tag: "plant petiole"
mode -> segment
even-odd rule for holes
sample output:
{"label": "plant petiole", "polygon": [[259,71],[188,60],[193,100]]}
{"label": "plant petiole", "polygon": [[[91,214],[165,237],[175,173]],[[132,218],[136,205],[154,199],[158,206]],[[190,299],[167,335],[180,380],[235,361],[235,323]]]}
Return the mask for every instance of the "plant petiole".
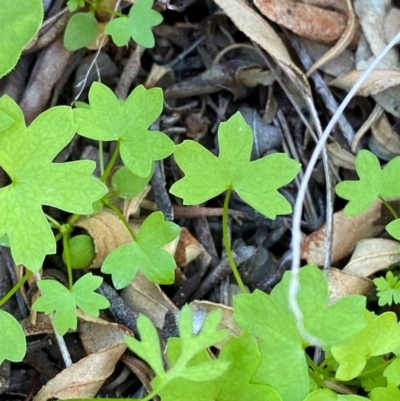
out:
{"label": "plant petiole", "polygon": [[46,218],[49,222],[52,228],[54,228],[60,230],[62,225],[57,221],[49,215],[45,213]]}
{"label": "plant petiole", "polygon": [[120,146],[120,142],[118,140],[115,148],[111,158],[103,174],[102,175],[100,180],[104,183],[107,179],[118,157],[119,153]]}
{"label": "plant petiole", "polygon": [[244,284],[242,280],[235,262],[233,257],[232,250],[230,244],[228,232],[228,215],[229,209],[228,209],[230,197],[233,188],[229,188],[226,193],[224,202],[223,211],[222,222],[223,240],[226,253],[229,263],[235,278],[243,294],[244,293],[248,293],[248,291]]}
{"label": "plant petiole", "polygon": [[18,290],[18,289],[22,287],[27,280],[32,276],[33,272],[29,270],[28,270],[26,274],[16,283],[13,287],[0,301],[0,307],[6,303]]}
{"label": "plant petiole", "polygon": [[105,200],[105,205],[115,212],[124,225],[127,229],[131,235],[134,241],[136,241],[136,236],[132,228],[127,220],[120,210],[109,200],[107,200],[106,202]]}
{"label": "plant petiole", "polygon": [[73,285],[73,280],[71,262],[70,251],[69,244],[70,234],[68,231],[63,237],[63,244],[65,255],[65,262],[67,267],[68,277],[68,288],[71,292]]}
{"label": "plant petiole", "polygon": [[395,210],[394,209],[389,203],[389,202],[385,200],[382,196],[379,196],[379,198],[386,207],[388,209],[395,219],[399,219],[399,217]]}

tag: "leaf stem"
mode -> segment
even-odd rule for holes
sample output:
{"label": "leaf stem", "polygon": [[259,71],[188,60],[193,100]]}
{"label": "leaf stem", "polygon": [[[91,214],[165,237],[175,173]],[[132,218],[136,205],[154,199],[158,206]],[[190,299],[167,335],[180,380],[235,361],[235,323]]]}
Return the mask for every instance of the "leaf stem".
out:
{"label": "leaf stem", "polygon": [[228,213],[229,209],[228,209],[230,197],[231,196],[232,188],[229,188],[226,193],[224,203],[223,209],[222,222],[223,240],[226,253],[229,263],[235,278],[243,294],[244,293],[249,293],[245,286],[241,278],[233,257],[232,250],[230,244],[228,232]]}
{"label": "leaf stem", "polygon": [[0,307],[6,303],[18,290],[20,288],[21,288],[24,283],[30,278],[33,273],[32,271],[28,270],[26,274],[16,283],[13,287],[0,301]]}
{"label": "leaf stem", "polygon": [[114,211],[125,226],[131,235],[134,241],[137,241],[136,236],[132,228],[127,220],[120,210],[113,204],[111,202],[107,202],[106,204],[110,209]]}
{"label": "leaf stem", "polygon": [[63,244],[65,255],[65,262],[67,267],[68,277],[68,287],[71,292],[73,285],[72,269],[70,254],[69,241],[70,237],[70,233],[66,233],[63,237]]}
{"label": "leaf stem", "polygon": [[61,225],[59,222],[49,215],[45,213],[45,215],[47,219],[50,223],[53,228],[60,229]]}
{"label": "leaf stem", "polygon": [[111,158],[103,174],[102,175],[100,180],[104,183],[107,179],[116,161],[119,154],[120,146],[120,142],[118,141]]}
{"label": "leaf stem", "polygon": [[99,141],[99,160],[100,172],[100,176],[103,176],[104,172],[104,162],[103,145],[103,141]]}
{"label": "leaf stem", "polygon": [[108,8],[103,7],[99,5],[96,1],[86,0],[84,0],[85,2],[91,6],[92,6],[95,11],[101,11],[109,14],[114,16],[123,17],[127,17],[127,16],[121,13]]}
{"label": "leaf stem", "polygon": [[395,210],[394,209],[389,203],[389,202],[384,199],[383,197],[379,196],[379,198],[386,207],[388,209],[395,219],[398,219],[399,217]]}

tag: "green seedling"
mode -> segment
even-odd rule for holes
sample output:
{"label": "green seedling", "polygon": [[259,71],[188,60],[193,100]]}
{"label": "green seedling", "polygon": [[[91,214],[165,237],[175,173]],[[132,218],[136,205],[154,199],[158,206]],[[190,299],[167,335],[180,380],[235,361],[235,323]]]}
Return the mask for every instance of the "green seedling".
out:
{"label": "green seedling", "polygon": [[161,14],[152,9],[154,0],[139,0],[132,5],[127,16],[101,5],[99,1],[94,2],[86,0],[69,0],[67,4],[70,11],[74,12],[80,7],[84,7],[85,3],[89,5],[91,11],[76,13],[69,21],[64,36],[64,45],[67,50],[73,51],[89,45],[97,36],[99,30],[98,23],[95,16],[95,11],[102,11],[107,13],[114,17],[107,25],[105,29],[105,33],[111,36],[114,43],[118,46],[127,46],[131,38],[138,44],[146,48],[150,48],[154,47],[155,41],[151,28],[161,23],[163,19]]}
{"label": "green seedling", "polygon": [[165,221],[162,212],[154,212],[144,221],[137,235],[131,231],[133,242],[121,246],[117,248],[108,255],[102,266],[101,271],[112,275],[112,279],[114,286],[118,289],[126,287],[133,279],[139,269],[152,282],[160,284],[169,284],[173,283],[175,276],[176,263],[173,257],[163,247],[174,240],[180,234],[180,227],[173,223]]}
{"label": "green seedling", "polygon": [[182,198],[185,205],[192,205],[199,204],[217,196],[226,191],[222,224],[224,244],[231,267],[237,281],[244,293],[246,291],[235,264],[229,243],[227,224],[229,199],[233,190],[246,202],[259,212],[270,218],[275,219],[277,214],[287,214],[292,211],[291,206],[284,196],[279,193],[278,189],[292,181],[300,170],[300,164],[289,158],[286,154],[278,153],[267,156],[255,161],[249,161],[253,144],[253,133],[241,114],[238,112],[225,123],[221,123],[218,132],[218,138],[220,153],[218,158],[197,142],[188,140],[177,146],[174,155],[176,162],[184,173],[185,177],[173,184],[170,190],[172,194]]}
{"label": "green seedling", "polygon": [[388,305],[392,305],[392,303],[399,304],[400,302],[400,283],[398,277],[394,276],[392,272],[388,271],[386,275],[386,278],[382,277],[376,278],[373,281],[376,286],[378,292],[377,294],[379,298],[378,303],[381,306]]}
{"label": "green seedling", "polygon": [[53,280],[42,280],[38,282],[38,287],[44,294],[34,302],[32,309],[41,312],[48,313],[55,312],[53,321],[60,335],[64,335],[69,329],[76,329],[77,325],[77,315],[76,308],[78,307],[88,314],[97,317],[99,316],[99,309],[105,309],[110,306],[109,301],[101,295],[94,292],[101,284],[103,280],[102,277],[94,276],[89,272],[79,279],[70,290],[57,281]]}
{"label": "green seedling", "polygon": [[150,174],[146,177],[140,177],[130,171],[127,167],[123,166],[116,171],[112,176],[111,181],[115,196],[119,197],[123,199],[131,199],[140,194],[149,182],[153,174],[154,170],[154,162]]}
{"label": "green seedling", "polygon": [[123,162],[130,171],[140,177],[149,177],[153,168],[154,161],[163,159],[172,154],[174,150],[174,144],[165,134],[148,129],[160,115],[163,107],[163,95],[161,89],[155,88],[147,90],[142,86],[136,87],[125,101],[118,100],[112,91],[101,83],[94,83],[89,92],[90,109],[79,108],[74,110],[74,120],[78,126],[78,133],[82,136],[101,141],[117,141],[116,154],[120,151]]}

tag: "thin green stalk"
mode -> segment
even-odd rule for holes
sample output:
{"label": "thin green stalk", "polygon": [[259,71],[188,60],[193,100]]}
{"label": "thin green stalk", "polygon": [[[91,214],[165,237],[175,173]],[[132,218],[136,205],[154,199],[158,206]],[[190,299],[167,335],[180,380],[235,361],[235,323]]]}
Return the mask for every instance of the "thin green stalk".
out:
{"label": "thin green stalk", "polygon": [[60,229],[61,225],[60,223],[49,215],[45,213],[46,218],[50,223],[53,228]]}
{"label": "thin green stalk", "polygon": [[68,287],[71,292],[73,285],[72,268],[71,263],[70,252],[69,243],[70,233],[66,233],[63,237],[63,244],[65,256],[65,262],[67,267],[68,277]]}
{"label": "thin green stalk", "polygon": [[379,198],[386,207],[388,209],[395,219],[398,219],[399,217],[395,210],[394,209],[383,197],[379,196]]}
{"label": "thin green stalk", "polygon": [[120,144],[120,142],[118,141],[111,158],[104,172],[101,177],[101,181],[104,183],[107,179],[116,161],[119,154]]}
{"label": "thin green stalk", "polygon": [[232,250],[230,244],[228,232],[228,209],[230,197],[232,190],[231,188],[227,190],[225,197],[223,209],[222,223],[223,239],[225,249],[228,260],[233,273],[236,280],[243,294],[248,292],[241,278],[233,257]]}
{"label": "thin green stalk", "polygon": [[33,273],[32,271],[28,270],[26,274],[16,283],[13,287],[0,301],[0,307],[6,303],[18,290],[20,288],[21,288],[23,284],[30,278]]}
{"label": "thin green stalk", "polygon": [[125,17],[127,16],[123,14],[114,10],[100,6],[97,2],[90,0],[84,0],[85,2],[91,6],[92,6],[95,11],[102,11],[111,15],[121,17]]}
{"label": "thin green stalk", "polygon": [[127,220],[120,210],[114,205],[110,202],[107,202],[107,206],[116,213],[119,218],[125,226],[131,235],[134,241],[136,241],[136,236],[132,228]]}
{"label": "thin green stalk", "polygon": [[100,172],[100,176],[103,176],[104,172],[104,162],[103,145],[103,141],[99,141],[99,160]]}

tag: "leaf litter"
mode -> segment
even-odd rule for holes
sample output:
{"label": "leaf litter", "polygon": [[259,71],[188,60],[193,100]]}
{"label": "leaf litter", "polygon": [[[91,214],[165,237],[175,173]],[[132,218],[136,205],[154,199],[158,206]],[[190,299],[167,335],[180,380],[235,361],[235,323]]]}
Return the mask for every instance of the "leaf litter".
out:
{"label": "leaf litter", "polygon": [[[151,14],[134,14],[135,9],[151,10],[153,2],[142,0],[131,6],[125,17],[105,22],[105,33],[115,42],[99,49],[97,72],[90,71],[90,54],[82,52],[73,67],[61,66],[64,78],[50,88],[39,84],[41,97],[59,105],[78,100],[90,103],[71,110],[62,105],[48,110],[26,127],[21,110],[10,97],[0,98],[0,140],[9,153],[0,163],[5,172],[0,197],[6,208],[0,219],[2,242],[11,244],[13,261],[35,271],[57,267],[58,250],[43,210],[55,219],[64,219],[53,207],[69,213],[92,214],[93,202],[105,195],[107,183],[119,197],[138,235],[135,242],[115,215],[105,217],[95,230],[90,222],[102,214],[81,218],[76,226],[95,237],[96,258],[89,268],[109,273],[115,289],[133,288],[129,303],[136,318],[140,341],[132,338],[127,343],[155,372],[151,387],[164,386],[159,393],[162,399],[179,399],[191,392],[197,376],[210,376],[189,399],[258,399],[278,400],[365,399],[319,389],[310,395],[304,349],[308,346],[323,346],[339,363],[337,377],[348,381],[359,375],[371,355],[397,354],[399,336],[394,314],[365,314],[360,295],[339,299],[346,294],[366,294],[371,279],[396,261],[398,242],[384,239],[386,229],[396,239],[400,238],[398,218],[391,225],[379,199],[385,197],[397,211],[398,184],[396,179],[398,147],[398,49],[393,49],[357,92],[368,101],[354,100],[365,106],[364,115],[372,114],[374,104],[382,108],[351,150],[340,127],[331,134],[336,159],[331,155],[332,173],[339,182],[335,193],[350,203],[335,202],[333,239],[326,237],[324,181],[319,165],[310,184],[312,200],[318,207],[320,227],[315,230],[306,218],[303,222],[302,258],[321,267],[329,241],[333,242],[331,265],[336,271],[368,282],[346,290],[327,270],[328,284],[316,268],[301,268],[298,301],[303,313],[305,327],[317,341],[306,344],[286,303],[290,273],[285,273],[285,258],[289,258],[291,212],[298,188],[291,182],[301,165],[288,158],[295,147],[302,165],[306,165],[315,146],[292,104],[305,96],[317,109],[323,126],[330,118],[298,62],[285,36],[288,29],[297,35],[314,60],[313,71],[330,84],[327,95],[339,101],[393,36],[390,30],[398,10],[387,1],[278,1],[256,0],[254,8],[239,0],[217,0],[210,5],[183,0],[180,15],[169,2],[156,1]],[[224,339],[228,330],[219,330],[218,307],[199,306],[193,313],[185,306],[176,320],[178,310],[170,300],[194,277],[198,284],[213,272],[223,255],[219,242],[221,227],[220,218],[198,216],[172,221],[164,220],[172,208],[158,197],[156,187],[171,187],[171,201],[180,207],[203,204],[204,210],[222,206],[220,194],[231,188],[235,191],[229,206],[243,217],[232,216],[229,222],[233,245],[241,238],[245,246],[264,250],[273,262],[272,266],[252,258],[242,268],[251,267],[278,285],[264,293],[249,283],[255,302],[241,295],[236,297],[234,314],[225,311],[224,327],[237,334],[237,325],[264,341],[257,345],[253,337],[245,335]],[[55,384],[49,380],[35,400],[64,397],[116,396],[116,390],[101,391],[105,379],[118,381],[119,359],[125,349],[120,337],[109,356],[99,349],[60,373]],[[94,270],[77,278],[71,292],[55,280],[41,280],[36,284],[45,294],[32,305],[35,310],[56,311],[54,318],[71,339],[81,310],[95,314],[117,300],[98,302],[96,291],[89,300],[87,292],[104,286]],[[113,173],[112,180],[103,184],[91,177],[96,164],[78,159],[91,140],[103,140],[105,154],[112,155],[113,147],[108,142],[118,140],[125,168]],[[15,70],[1,80],[0,94],[12,94],[30,106],[28,122],[45,110],[30,97],[25,80],[13,80],[31,62],[21,59]],[[177,238],[182,226],[199,239],[203,250],[194,259],[176,270],[175,246],[163,248]],[[229,275],[215,283],[204,299],[231,306],[236,283]],[[379,306],[398,300],[398,281],[390,272],[377,277]],[[63,150],[66,170],[88,191],[78,194],[57,169],[57,155],[76,133],[75,122],[82,137]],[[84,77],[103,83],[82,83],[83,93],[80,99],[71,98],[70,75],[86,62]],[[398,391],[390,385],[371,389],[371,400],[396,399]],[[356,108],[349,107],[344,117],[356,132],[365,122]],[[177,143],[175,158],[165,161],[163,181],[150,180],[155,163],[171,155]],[[18,247],[19,234],[12,229],[23,218],[31,246]],[[162,331],[167,347],[168,371],[158,351],[159,337],[152,324]],[[292,147],[274,113],[281,109],[295,141]],[[387,366],[384,376],[398,386],[397,357]],[[285,345],[289,363],[266,340],[267,333]],[[134,89],[125,101],[117,98],[112,90],[123,87]],[[276,136],[269,147],[259,147],[267,129]],[[44,46],[55,61],[64,50],[51,44]],[[22,346],[9,355],[0,346],[0,356],[12,360],[25,351]],[[41,201],[20,205],[17,200],[20,193]],[[166,66],[169,74],[151,77],[147,71]],[[258,116],[246,126],[238,110]],[[155,47],[138,57],[131,36],[143,48]],[[30,80],[40,82],[42,71],[30,68]],[[139,86],[149,80],[165,92],[164,107],[162,91]],[[265,66],[263,56],[272,58],[276,76]],[[213,353],[207,347],[225,341],[221,353]],[[159,264],[150,269],[148,255],[159,255]],[[387,327],[387,341],[378,338],[377,328]],[[142,275],[165,286],[134,281]],[[62,308],[74,310],[75,319],[63,318]],[[201,321],[197,336],[192,335],[192,319]],[[357,329],[359,338],[336,344]],[[82,6],[82,1],[68,1],[70,12]],[[149,297],[150,302],[135,300],[135,290]],[[90,377],[83,373],[96,364],[101,369]],[[139,113],[142,104],[156,104],[152,111]],[[300,373],[295,377],[282,374],[288,366]],[[285,337],[277,335],[273,325],[284,325]],[[279,85],[280,77],[290,90],[287,98]],[[133,262],[132,247],[138,247],[141,258]],[[137,18],[138,31],[131,30],[128,20]],[[257,320],[272,313],[269,326]],[[63,385],[77,379],[75,392]],[[224,377],[235,380],[235,386],[224,385]],[[347,363],[346,354],[354,352],[354,363]],[[10,335],[18,337],[23,333],[15,326]],[[189,166],[191,157],[197,159],[196,169]],[[215,13],[216,5],[226,12],[225,16]],[[11,315],[1,312],[1,325]],[[111,317],[124,327],[123,317]],[[54,68],[48,71],[49,79],[57,73]],[[140,192],[149,183],[154,190]],[[184,296],[188,302],[196,287]],[[83,291],[80,280],[90,281]],[[316,277],[313,286],[307,283],[311,276]],[[339,318],[347,312],[346,324]],[[332,305],[334,293],[341,294]],[[266,371],[271,379],[263,382]],[[25,47],[28,37],[20,39]],[[261,134],[255,133],[262,122]],[[180,333],[180,341],[171,335]]]}

